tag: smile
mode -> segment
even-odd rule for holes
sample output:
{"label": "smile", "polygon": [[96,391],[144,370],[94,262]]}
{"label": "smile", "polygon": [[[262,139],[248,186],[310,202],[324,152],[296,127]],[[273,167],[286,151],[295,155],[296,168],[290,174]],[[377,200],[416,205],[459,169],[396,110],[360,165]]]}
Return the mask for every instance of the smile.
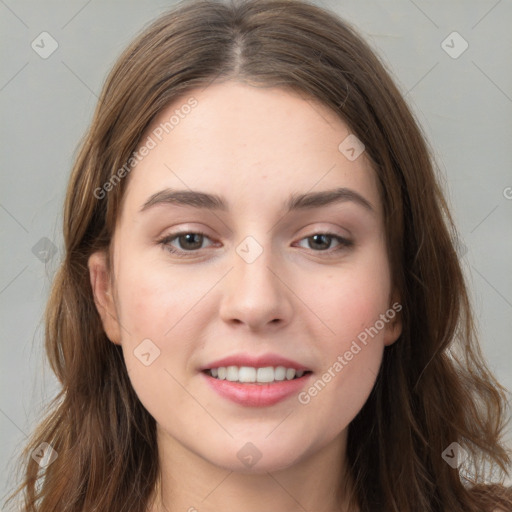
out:
{"label": "smile", "polygon": [[301,377],[306,373],[311,373],[310,371],[298,370],[294,368],[287,368],[283,366],[274,367],[270,366],[263,367],[239,366],[230,365],[232,366],[222,366],[204,371],[212,377],[219,380],[226,380],[231,382],[248,383],[269,384],[269,383],[293,380]]}

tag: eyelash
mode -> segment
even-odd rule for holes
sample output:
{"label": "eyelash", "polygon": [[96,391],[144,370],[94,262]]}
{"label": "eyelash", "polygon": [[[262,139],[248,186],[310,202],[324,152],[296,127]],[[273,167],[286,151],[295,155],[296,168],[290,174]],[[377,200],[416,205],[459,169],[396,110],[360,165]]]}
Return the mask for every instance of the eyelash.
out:
{"label": "eyelash", "polygon": [[[181,250],[169,245],[172,241],[182,236],[190,234],[195,235],[199,235],[209,239],[208,235],[199,231],[183,231],[167,235],[156,242],[161,245],[162,245],[164,249],[173,254],[174,254],[186,257],[191,256],[201,249],[193,250]],[[315,236],[322,235],[329,237],[338,241],[339,245],[336,249],[318,250],[309,249],[315,252],[324,253],[327,257],[336,255],[340,251],[351,247],[355,244],[353,242],[345,238],[330,232],[317,232],[301,239],[300,241],[306,240]]]}

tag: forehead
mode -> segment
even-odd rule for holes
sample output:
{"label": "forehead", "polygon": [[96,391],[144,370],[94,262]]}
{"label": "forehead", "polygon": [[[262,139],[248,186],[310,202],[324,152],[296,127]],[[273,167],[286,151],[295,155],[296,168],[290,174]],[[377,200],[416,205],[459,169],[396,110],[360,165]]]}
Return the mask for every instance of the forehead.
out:
{"label": "forehead", "polygon": [[279,88],[259,88],[235,82],[213,83],[205,89],[193,90],[172,103],[158,115],[142,137],[139,149],[145,145],[151,148],[140,160],[130,174],[125,203],[128,208],[140,208],[148,197],[163,188],[200,190],[206,192],[222,193],[230,204],[248,205],[258,199],[261,207],[281,206],[283,199],[291,194],[323,190],[341,186],[351,188],[363,194],[374,204],[378,204],[378,193],[375,176],[363,152],[354,160],[346,150],[352,146],[359,150],[347,124],[326,106],[299,93]]}

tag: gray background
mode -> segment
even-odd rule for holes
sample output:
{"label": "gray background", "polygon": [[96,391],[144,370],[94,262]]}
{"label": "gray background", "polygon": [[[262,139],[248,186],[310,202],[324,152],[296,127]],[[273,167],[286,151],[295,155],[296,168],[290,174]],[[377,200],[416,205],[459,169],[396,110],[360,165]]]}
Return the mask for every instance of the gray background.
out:
{"label": "gray background", "polygon": [[[2,264],[0,268],[0,300],[2,317],[0,423],[1,496],[12,486],[12,463],[48,401],[56,393],[57,383],[43,357],[42,317],[51,279],[62,253],[61,213],[66,183],[80,139],[90,121],[105,76],[122,49],[143,26],[174,3],[170,1],[75,0],[71,1],[0,0],[0,108],[2,113],[0,164],[0,219],[2,238]],[[444,176],[447,195],[461,234],[460,253],[471,288],[483,349],[496,375],[508,389],[512,389],[512,346],[509,339],[512,328],[512,148],[512,4],[511,0],[435,1],[416,0],[324,1],[314,3],[332,9],[355,25],[384,59],[424,129]],[[45,30],[59,43],[56,51],[44,60],[30,45]],[[455,30],[470,45],[465,52],[453,59],[440,45]],[[451,37],[447,40],[451,53],[461,51],[463,40]],[[50,48],[50,39],[45,39],[44,48]]]}

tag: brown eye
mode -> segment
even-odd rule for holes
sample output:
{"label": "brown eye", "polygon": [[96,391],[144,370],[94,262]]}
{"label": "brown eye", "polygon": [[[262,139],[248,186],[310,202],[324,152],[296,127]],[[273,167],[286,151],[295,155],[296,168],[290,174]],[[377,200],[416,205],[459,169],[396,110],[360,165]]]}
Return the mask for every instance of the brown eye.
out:
{"label": "brown eye", "polygon": [[[337,235],[330,233],[317,233],[301,240],[307,240],[307,246],[306,248],[314,250],[316,252],[328,251],[333,252],[351,246],[352,242]],[[337,243],[333,250],[332,245],[333,241]]]}
{"label": "brown eye", "polygon": [[331,242],[335,239],[329,235],[323,234],[317,234],[307,238],[310,248],[322,250],[326,250],[330,248]]}
{"label": "brown eye", "polygon": [[199,249],[202,249],[203,243],[206,239],[210,240],[204,233],[194,232],[183,232],[169,235],[158,242],[172,253],[177,253],[181,254],[195,252]]}
{"label": "brown eye", "polygon": [[179,243],[181,249],[192,250],[201,248],[203,241],[203,235],[196,233],[189,233],[177,236],[176,239]]}

